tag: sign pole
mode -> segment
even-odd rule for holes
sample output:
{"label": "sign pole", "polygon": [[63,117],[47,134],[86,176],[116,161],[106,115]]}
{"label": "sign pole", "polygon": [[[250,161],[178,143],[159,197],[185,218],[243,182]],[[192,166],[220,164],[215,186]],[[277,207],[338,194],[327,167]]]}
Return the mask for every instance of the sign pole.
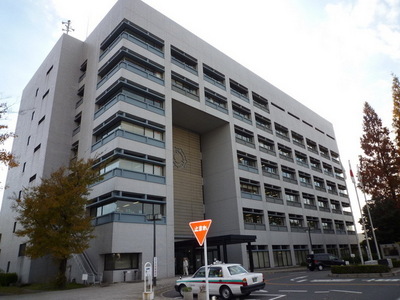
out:
{"label": "sign pole", "polygon": [[[198,221],[190,222],[189,224],[200,246],[203,246],[204,250],[204,263],[205,267],[206,299],[208,300],[209,298],[209,286],[208,273],[207,242],[206,236],[213,220],[209,219],[207,220]],[[203,245],[204,242],[204,247]]]}
{"label": "sign pole", "polygon": [[205,238],[204,241],[204,252],[205,268],[205,272],[206,290],[206,299],[209,299],[209,285],[208,272],[208,268],[207,247],[207,238]]}

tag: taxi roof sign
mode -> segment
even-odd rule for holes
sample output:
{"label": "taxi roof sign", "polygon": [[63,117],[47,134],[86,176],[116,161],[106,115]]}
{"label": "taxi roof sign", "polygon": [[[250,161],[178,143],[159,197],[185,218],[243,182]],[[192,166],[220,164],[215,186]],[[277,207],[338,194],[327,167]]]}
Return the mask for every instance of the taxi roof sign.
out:
{"label": "taxi roof sign", "polygon": [[211,218],[207,220],[195,221],[189,223],[189,225],[191,228],[200,246],[202,246],[206,237],[207,233],[212,222]]}

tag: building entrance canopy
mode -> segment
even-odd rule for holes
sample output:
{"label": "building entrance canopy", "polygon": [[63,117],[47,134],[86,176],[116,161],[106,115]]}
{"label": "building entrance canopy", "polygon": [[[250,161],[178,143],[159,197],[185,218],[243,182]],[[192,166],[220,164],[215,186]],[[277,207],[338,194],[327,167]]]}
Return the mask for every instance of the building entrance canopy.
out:
{"label": "building entrance canopy", "polygon": [[[230,262],[228,257],[227,245],[247,243],[247,250],[248,250],[250,266],[249,267],[250,271],[254,271],[254,266],[251,245],[251,243],[256,241],[256,236],[252,235],[223,235],[219,236],[207,237],[207,245],[210,249],[210,247],[217,247],[218,253],[219,258],[224,257],[223,261],[227,263]],[[180,252],[180,250],[185,249],[192,249],[191,253],[195,253],[197,248],[201,248],[195,238],[189,239],[181,241],[175,242],[175,246],[176,252]],[[221,257],[220,248],[222,246],[223,255]]]}

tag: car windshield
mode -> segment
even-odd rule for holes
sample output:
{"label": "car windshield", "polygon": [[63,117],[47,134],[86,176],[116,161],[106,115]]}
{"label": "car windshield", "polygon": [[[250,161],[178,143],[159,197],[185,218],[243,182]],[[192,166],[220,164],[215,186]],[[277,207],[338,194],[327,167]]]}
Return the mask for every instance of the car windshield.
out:
{"label": "car windshield", "polygon": [[247,270],[242,267],[243,266],[237,265],[232,266],[228,267],[228,270],[231,275],[236,275],[246,273],[248,273]]}

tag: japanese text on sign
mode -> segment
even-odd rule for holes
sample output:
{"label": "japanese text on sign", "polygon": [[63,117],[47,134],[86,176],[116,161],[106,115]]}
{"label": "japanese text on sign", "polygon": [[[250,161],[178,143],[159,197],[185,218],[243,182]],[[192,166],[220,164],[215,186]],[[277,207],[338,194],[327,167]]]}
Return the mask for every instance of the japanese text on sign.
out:
{"label": "japanese text on sign", "polygon": [[207,226],[203,225],[204,226],[197,226],[192,230],[195,232],[201,231],[205,231],[208,230]]}
{"label": "japanese text on sign", "polygon": [[198,221],[190,222],[189,225],[191,228],[200,246],[202,246],[207,234],[212,221],[213,220],[201,220],[203,221]]}

